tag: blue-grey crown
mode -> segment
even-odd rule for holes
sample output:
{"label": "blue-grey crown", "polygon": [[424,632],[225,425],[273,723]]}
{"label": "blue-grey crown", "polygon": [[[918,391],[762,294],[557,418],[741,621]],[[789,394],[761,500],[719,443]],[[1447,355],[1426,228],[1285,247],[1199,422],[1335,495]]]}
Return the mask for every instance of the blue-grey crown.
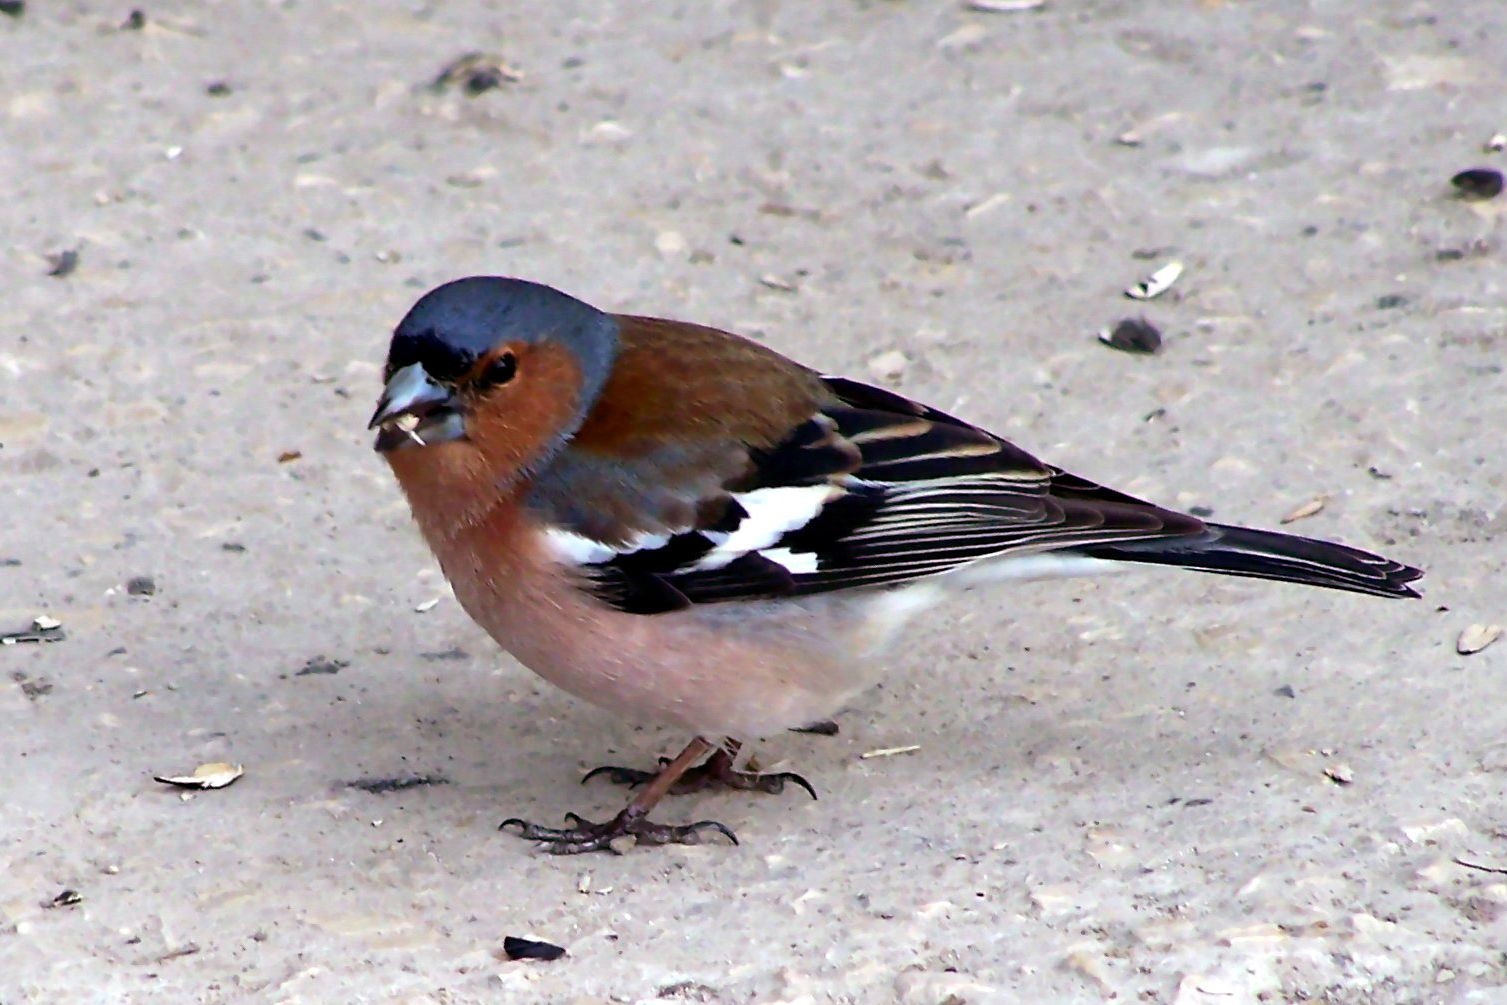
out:
{"label": "blue-grey crown", "polygon": [[584,302],[545,285],[514,278],[479,276],[449,281],[424,295],[397,326],[390,345],[385,376],[417,361],[435,380],[450,381],[462,376],[487,350],[506,342],[536,344],[548,341],[566,347],[576,356],[582,375],[581,407],[583,416],[604,384],[618,349],[617,320]]}

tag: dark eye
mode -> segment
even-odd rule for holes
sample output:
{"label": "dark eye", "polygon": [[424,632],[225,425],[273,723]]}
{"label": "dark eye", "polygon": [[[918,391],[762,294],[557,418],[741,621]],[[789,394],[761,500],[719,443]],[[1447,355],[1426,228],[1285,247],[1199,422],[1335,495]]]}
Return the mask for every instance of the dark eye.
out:
{"label": "dark eye", "polygon": [[494,386],[504,384],[512,380],[516,374],[517,368],[517,361],[515,355],[511,352],[505,352],[490,362],[481,377],[480,384],[484,387]]}

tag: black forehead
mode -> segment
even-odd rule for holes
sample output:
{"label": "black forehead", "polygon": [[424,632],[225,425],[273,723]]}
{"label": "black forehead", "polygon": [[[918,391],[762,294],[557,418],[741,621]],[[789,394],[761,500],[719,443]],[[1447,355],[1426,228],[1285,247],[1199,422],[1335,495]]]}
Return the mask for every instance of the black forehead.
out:
{"label": "black forehead", "polygon": [[424,295],[396,327],[388,352],[387,375],[416,362],[438,380],[453,380],[466,373],[485,352],[505,342],[534,343],[548,336],[579,330],[601,316],[594,308],[545,285],[502,277],[471,277],[446,283]]}

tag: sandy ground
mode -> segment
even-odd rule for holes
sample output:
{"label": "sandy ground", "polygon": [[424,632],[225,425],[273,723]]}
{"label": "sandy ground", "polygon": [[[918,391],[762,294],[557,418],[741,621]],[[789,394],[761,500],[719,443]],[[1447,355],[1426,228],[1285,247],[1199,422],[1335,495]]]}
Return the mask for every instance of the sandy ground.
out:
{"label": "sandy ground", "polygon": [[[1482,145],[1507,124],[1507,8],[1498,2],[1073,2],[991,15],[948,2],[400,3],[152,4],[133,30],[124,5],[36,2],[0,23],[0,444],[7,514],[0,542],[0,628],[57,616],[67,641],[0,649],[0,1003],[38,1002],[1097,1002],[1507,1002],[1507,643],[1460,657],[1457,633],[1503,611],[1504,203],[1452,199],[1453,172],[1507,161]],[[840,737],[774,737],[762,758],[807,774],[822,796],[688,796],[667,816],[724,820],[744,842],[558,860],[494,829],[505,815],[608,814],[623,794],[575,779],[600,761],[651,762],[686,738],[627,726],[546,687],[498,651],[452,602],[365,430],[388,332],[417,294],[447,278],[486,271],[540,278],[609,308],[679,316],[744,331],[819,367],[885,383],[986,424],[1066,467],[1161,501],[1267,526],[1316,496],[1328,503],[1293,529],[1375,548],[1429,568],[1427,601],[1402,603],[1167,572],[972,594],[907,639],[886,682],[843,718]],[[428,86],[448,62],[473,49],[499,57],[522,78],[476,95]],[[1095,342],[1097,328],[1143,310],[1168,336],[1162,355],[1130,357]],[[235,786],[186,799],[151,778],[217,760],[246,765]],[[1119,291],[1172,257],[1188,268],[1172,293],[1141,309]],[[536,935],[569,948],[554,964],[500,960],[504,935]],[[48,256],[77,250],[73,273],[50,277]]]}

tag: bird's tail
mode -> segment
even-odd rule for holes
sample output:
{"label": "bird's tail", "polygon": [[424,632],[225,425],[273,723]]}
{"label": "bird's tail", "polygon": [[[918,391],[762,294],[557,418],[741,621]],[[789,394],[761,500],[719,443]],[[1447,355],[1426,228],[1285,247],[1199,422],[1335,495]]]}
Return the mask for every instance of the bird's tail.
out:
{"label": "bird's tail", "polygon": [[1208,524],[1205,533],[1183,537],[1084,546],[1075,550],[1094,558],[1174,566],[1229,575],[1291,582],[1386,597],[1419,597],[1419,593],[1408,584],[1424,575],[1420,569],[1339,544],[1292,535],[1235,526]]}

